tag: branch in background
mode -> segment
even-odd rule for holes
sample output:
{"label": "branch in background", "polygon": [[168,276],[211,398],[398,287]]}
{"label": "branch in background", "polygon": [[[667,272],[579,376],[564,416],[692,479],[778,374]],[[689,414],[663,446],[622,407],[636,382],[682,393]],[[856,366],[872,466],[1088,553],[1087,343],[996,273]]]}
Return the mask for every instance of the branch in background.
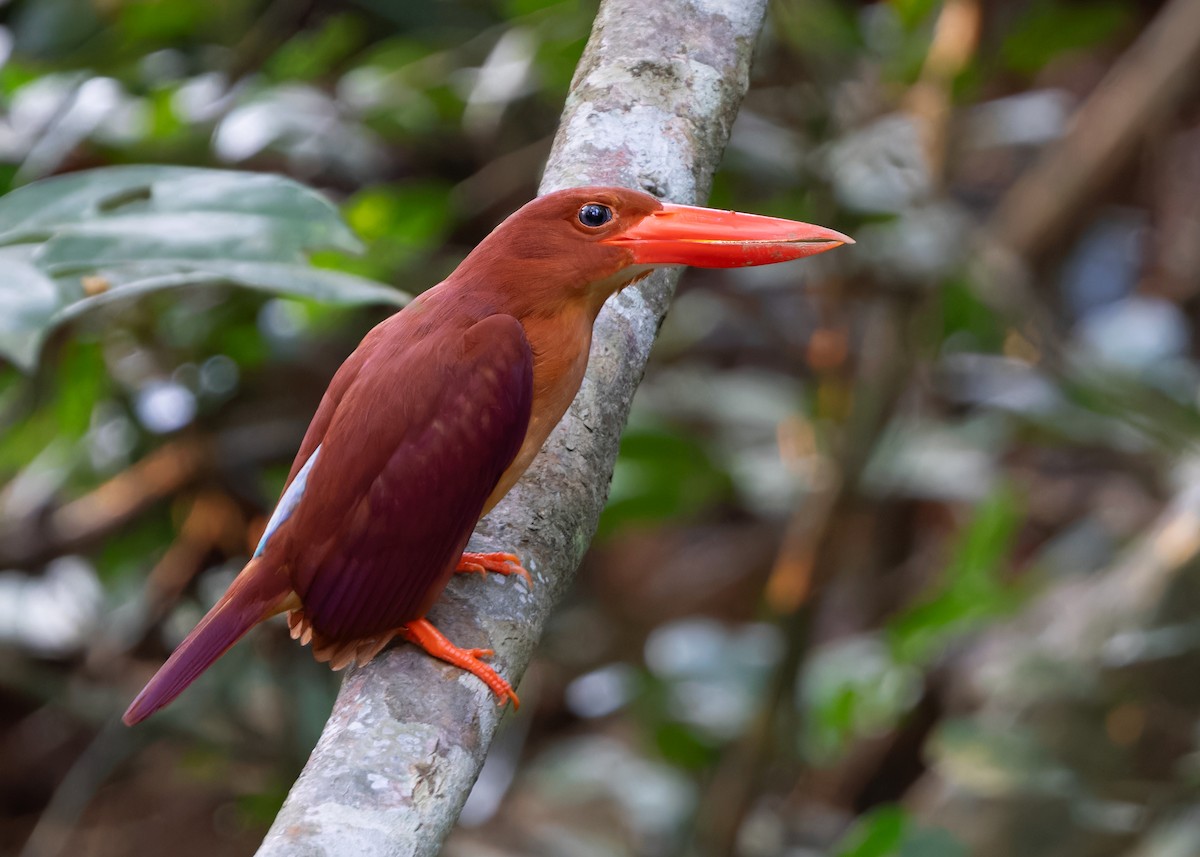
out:
{"label": "branch in background", "polygon": [[204,440],[185,438],[165,444],[84,496],[66,503],[45,515],[36,515],[34,520],[24,519],[0,521],[0,567],[31,567],[52,557],[81,550],[97,542],[192,483],[214,463],[211,448]]}
{"label": "branch in background", "polygon": [[1036,348],[1043,365],[1050,371],[1064,371],[1063,343],[1048,302],[1031,285],[1028,265],[1038,259],[1061,235],[1102,186],[1137,152],[1139,139],[1186,95],[1200,64],[1200,7],[1191,0],[1170,0],[1075,113],[1066,134],[1043,153],[1002,198],[976,241],[975,287],[983,301],[1021,330]]}
{"label": "branch in background", "polygon": [[[324,733],[259,851],[260,857],[287,855],[433,855],[451,830],[482,765],[502,713],[481,683],[406,646],[393,649],[347,676]],[[542,191],[589,184],[635,186],[678,203],[704,200],[747,84],[750,55],[765,13],[765,0],[721,4],[697,0],[605,0],[575,76],[542,185]],[[499,671],[512,679],[523,674],[551,610],[564,593],[595,529],[606,496],[622,428],[652,344],[671,297],[678,274],[658,273],[610,301],[596,325],[590,367],[579,396],[524,479],[481,525],[473,542],[477,549],[517,551],[535,576],[533,592],[511,579],[496,585],[456,579],[431,614],[433,621],[461,646],[494,646]]]}
{"label": "branch in background", "polygon": [[[1075,216],[1093,188],[1126,164],[1145,129],[1176,106],[1195,82],[1200,59],[1200,7],[1190,0],[1171,0],[1074,115],[1070,131],[1029,170],[1003,199],[986,230],[988,239],[1015,256],[1033,260]],[[1152,533],[1094,587],[1087,608],[1076,601],[1067,612],[1054,605],[1055,597],[1047,598],[1035,613],[1057,631],[1052,646],[1042,654],[1074,660],[1095,652],[1095,642],[1117,627],[1144,624],[1170,582],[1200,551],[1200,495],[1190,487],[1182,491],[1162,515]],[[1044,637],[1020,634],[1024,641],[1013,661],[1028,656],[1030,647],[1043,649]],[[993,265],[991,273],[1012,284],[1011,267]]]}
{"label": "branch in background", "polygon": [[[813,624],[826,583],[843,567],[849,526],[864,470],[911,379],[916,350],[902,338],[920,304],[882,294],[870,309],[864,342],[873,343],[854,376],[855,402],[841,427],[837,453],[829,462],[829,486],[824,496],[814,495],[799,507],[779,552],[775,574],[789,564],[804,569],[802,589],[780,621],[785,648],[750,727],[723,757],[706,792],[697,823],[703,853],[715,855],[737,854],[737,838],[769,771],[797,766],[786,747],[798,730],[793,705],[795,687],[811,649]],[[850,378],[833,375],[823,379],[826,384],[844,385]],[[811,510],[812,524],[800,530],[800,520]]]}
{"label": "branch in background", "polygon": [[50,509],[40,506],[31,513],[0,518],[0,568],[33,568],[63,554],[85,551],[206,477],[218,474],[234,493],[243,473],[257,470],[265,462],[286,463],[303,436],[305,424],[282,416],[276,419],[260,419],[252,429],[229,428],[212,435],[191,434],[167,442],[88,493]]}
{"label": "branch in background", "polygon": [[1196,80],[1196,67],[1200,59],[1200,6],[1192,0],[1171,0],[1077,111],[1067,134],[1024,174],[1002,200],[987,226],[992,240],[1021,258],[1034,259],[1058,238],[1099,186],[1112,177],[1134,152],[1143,133],[1174,106]]}
{"label": "branch in background", "polygon": [[[787,748],[799,730],[794,706],[795,688],[811,651],[813,626],[826,584],[846,563],[847,531],[854,527],[853,507],[862,500],[859,493],[862,476],[913,377],[920,349],[906,339],[913,324],[936,298],[934,289],[894,292],[895,281],[880,289],[867,306],[863,351],[856,374],[845,372],[839,360],[829,367],[844,371],[818,373],[822,387],[844,391],[832,398],[849,402],[844,415],[826,415],[840,430],[827,464],[826,491],[807,495],[789,522],[766,593],[768,605],[778,613],[785,648],[751,726],[723,756],[704,797],[698,819],[699,839],[709,854],[736,854],[739,834],[768,775],[783,769],[792,780],[799,765]],[[934,36],[921,76],[905,97],[906,108],[921,133],[930,175],[944,176],[954,80],[971,60],[978,46],[981,12],[978,0],[947,0],[938,15]]]}
{"label": "branch in background", "polygon": [[937,18],[934,34],[919,78],[904,98],[908,111],[918,124],[925,146],[926,162],[939,184],[944,183],[953,106],[953,83],[967,66],[977,51],[982,24],[983,12],[980,0],[946,0]]}
{"label": "branch in background", "polygon": [[[949,664],[947,694],[956,708],[972,708],[967,747],[957,746],[952,735],[925,747],[932,768],[909,793],[923,822],[952,832],[973,856],[1004,857],[1026,853],[1031,826],[1053,826],[1060,853],[1117,853],[1129,845],[1130,829],[1090,823],[1081,807],[1102,805],[1101,795],[1120,794],[1126,809],[1137,808],[1137,831],[1150,831],[1176,808],[1194,801],[1194,787],[1176,768],[1145,761],[1168,740],[1189,740],[1196,711],[1195,697],[1184,689],[1194,686],[1196,655],[1195,613],[1200,551],[1200,489],[1193,460],[1191,482],[1181,489],[1145,536],[1108,569],[1059,583],[1016,619],[991,631]],[[1041,773],[1065,785],[1061,788],[1028,785],[996,790],[985,784],[1013,762],[1002,757],[1006,747],[1035,746],[1041,772],[1028,775],[1034,784]],[[966,776],[963,759],[975,753],[977,772]],[[1032,820],[1030,806],[1040,804]]]}
{"label": "branch in background", "polygon": [[[984,232],[984,285],[993,290],[992,296],[1015,317],[1032,314],[1044,303],[1027,285],[1020,261],[1033,261],[1067,222],[1076,219],[1091,190],[1122,167],[1135,153],[1135,145],[1147,127],[1178,105],[1200,70],[1200,6],[1190,0],[1171,0],[1077,111],[1069,132],[1043,155],[1005,195]],[[1156,529],[1128,561],[1142,571],[1136,578],[1140,590],[1123,592],[1121,610],[1130,612],[1147,598],[1155,603],[1165,575],[1171,576],[1200,549],[1200,522],[1193,507],[1200,501],[1185,489],[1162,515]],[[1057,624],[1093,621],[1078,605],[1067,614],[1059,614]],[[1175,555],[1169,562],[1161,556],[1168,546]],[[1112,618],[1113,609],[1105,607],[1103,623]],[[1051,345],[1054,336],[1039,345]]]}
{"label": "branch in background", "polygon": [[[1169,660],[1181,651],[1154,650],[1151,640],[1169,639],[1175,628],[1163,628],[1164,614],[1192,607],[1179,593],[1194,590],[1200,546],[1200,493],[1193,462],[1185,463],[1182,487],[1148,532],[1108,569],[1057,584],[1014,620],[990,631],[947,666],[948,692],[956,707],[970,706],[972,730],[985,735],[1023,736],[1064,789],[994,790],[982,785],[1006,760],[987,760],[972,777],[954,769],[954,747],[926,748],[935,765],[910,794],[924,821],[956,833],[973,855],[1007,855],[1027,852],[1031,828],[1052,826],[1059,851],[1125,849],[1131,829],[1092,824],[1077,809],[1089,799],[1089,779],[1096,771],[1073,755],[1083,743],[1091,754],[1103,753],[1109,793],[1120,793],[1111,782],[1120,771],[1137,786],[1125,794],[1138,811],[1138,831],[1149,830],[1163,808],[1191,801],[1188,785],[1176,786],[1129,760],[1140,738],[1148,746],[1163,736],[1141,737],[1147,722],[1142,699],[1174,700],[1175,690],[1191,682],[1191,662]],[[1069,131],[1007,193],[983,233],[981,269],[989,303],[1015,320],[1037,319],[1033,333],[1044,366],[1061,369],[1061,338],[1054,335],[1045,300],[1032,289],[1024,265],[1037,259],[1080,213],[1094,191],[1130,162],[1147,130],[1179,105],[1195,82],[1200,60],[1200,6],[1190,0],[1171,0],[1077,111]],[[1116,676],[1122,668],[1138,668],[1138,680]],[[1122,416],[1142,428],[1137,412]],[[957,751],[960,759],[975,750],[973,745]],[[1158,710],[1159,726],[1170,718]]]}

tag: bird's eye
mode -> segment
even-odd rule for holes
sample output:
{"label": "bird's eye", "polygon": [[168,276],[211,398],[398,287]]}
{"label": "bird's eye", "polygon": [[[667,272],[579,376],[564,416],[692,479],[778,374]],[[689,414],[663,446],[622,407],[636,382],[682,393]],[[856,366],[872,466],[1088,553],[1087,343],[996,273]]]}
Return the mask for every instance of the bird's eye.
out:
{"label": "bird's eye", "polygon": [[579,222],[585,226],[595,228],[603,225],[612,219],[613,213],[609,207],[594,203],[585,204],[579,211],[578,216]]}

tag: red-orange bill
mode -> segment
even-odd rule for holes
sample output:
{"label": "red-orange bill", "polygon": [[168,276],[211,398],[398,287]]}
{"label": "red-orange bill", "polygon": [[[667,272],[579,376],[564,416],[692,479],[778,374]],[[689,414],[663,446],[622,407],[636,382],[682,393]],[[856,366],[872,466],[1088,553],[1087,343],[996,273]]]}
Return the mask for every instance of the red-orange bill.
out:
{"label": "red-orange bill", "polygon": [[604,240],[603,242],[624,247],[633,253],[635,264],[676,264],[715,268],[743,267],[788,261],[814,255],[855,241],[846,235],[820,226],[778,218],[691,206],[664,204],[662,209],[654,212],[624,231]]}

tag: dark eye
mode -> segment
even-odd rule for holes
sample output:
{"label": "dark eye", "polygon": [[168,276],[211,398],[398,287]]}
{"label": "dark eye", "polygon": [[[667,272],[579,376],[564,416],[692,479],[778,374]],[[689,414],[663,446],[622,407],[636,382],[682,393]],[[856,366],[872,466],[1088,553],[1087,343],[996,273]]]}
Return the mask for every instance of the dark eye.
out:
{"label": "dark eye", "polygon": [[579,221],[585,226],[590,227],[598,227],[603,225],[611,220],[613,215],[612,210],[606,206],[594,203],[590,203],[583,206],[580,210],[578,216]]}

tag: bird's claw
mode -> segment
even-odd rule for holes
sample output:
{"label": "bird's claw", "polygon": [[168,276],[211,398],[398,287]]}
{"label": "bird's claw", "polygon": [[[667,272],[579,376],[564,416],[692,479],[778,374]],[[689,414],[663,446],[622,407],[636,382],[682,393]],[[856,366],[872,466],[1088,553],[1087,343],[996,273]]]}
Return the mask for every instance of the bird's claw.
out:
{"label": "bird's claw", "polygon": [[426,619],[420,619],[407,623],[399,632],[401,636],[425,650],[428,654],[471,673],[484,682],[497,698],[498,703],[502,706],[511,700],[515,709],[519,708],[520,702],[512,686],[481,658],[494,656],[494,650],[474,648],[465,649],[455,646]]}
{"label": "bird's claw", "polygon": [[519,557],[515,554],[498,552],[488,553],[464,552],[456,569],[457,573],[478,573],[485,576],[489,572],[505,575],[517,575],[525,579],[528,588],[532,589],[533,585],[531,575],[525,568],[521,566]]}

